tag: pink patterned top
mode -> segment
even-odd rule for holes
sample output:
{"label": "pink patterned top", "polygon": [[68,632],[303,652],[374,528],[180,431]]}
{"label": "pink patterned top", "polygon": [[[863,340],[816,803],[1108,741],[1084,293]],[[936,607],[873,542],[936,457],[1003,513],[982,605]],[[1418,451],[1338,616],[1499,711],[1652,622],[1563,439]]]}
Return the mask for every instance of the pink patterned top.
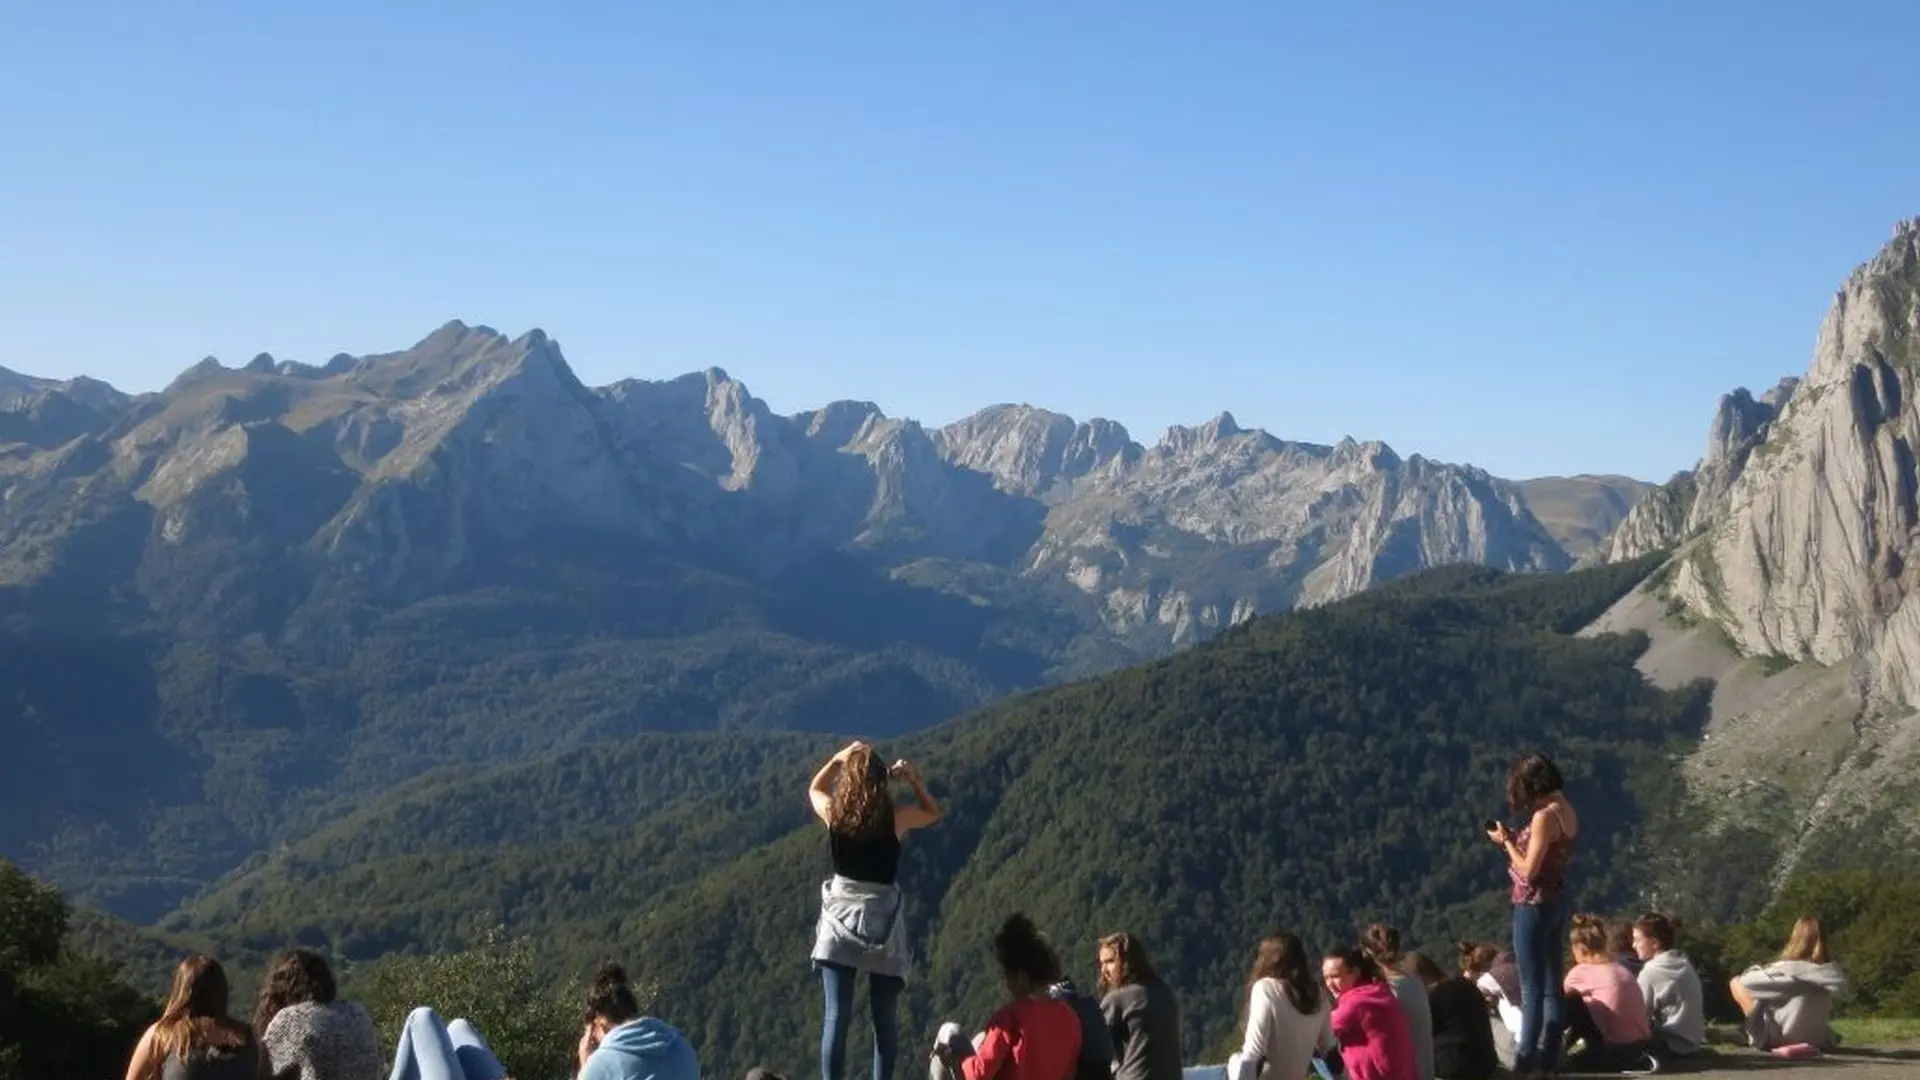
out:
{"label": "pink patterned top", "polygon": [[[1510,898],[1512,903],[1518,905],[1546,905],[1558,901],[1564,892],[1565,874],[1577,835],[1572,837],[1564,836],[1550,845],[1534,878],[1530,880],[1523,875],[1519,868],[1510,862],[1508,870],[1511,885]],[[1515,845],[1522,857],[1528,854],[1532,827],[1530,823],[1514,837]]]}

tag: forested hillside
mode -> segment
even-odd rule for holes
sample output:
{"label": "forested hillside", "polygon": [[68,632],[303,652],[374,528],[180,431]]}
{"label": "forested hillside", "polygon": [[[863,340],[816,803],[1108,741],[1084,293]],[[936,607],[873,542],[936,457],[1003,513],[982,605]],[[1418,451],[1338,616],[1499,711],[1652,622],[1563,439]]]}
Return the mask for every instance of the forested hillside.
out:
{"label": "forested hillside", "polygon": [[[919,760],[949,813],[942,825],[911,840],[905,865],[920,969],[909,998],[912,1032],[943,1016],[983,1017],[1001,992],[985,943],[1006,912],[1025,909],[1057,940],[1076,974],[1090,983],[1093,937],[1123,927],[1145,936],[1184,995],[1188,1039],[1211,1045],[1233,1024],[1248,948],[1263,931],[1290,927],[1318,946],[1347,939],[1372,918],[1395,921],[1416,941],[1498,931],[1503,922],[1503,873],[1478,824],[1500,810],[1505,764],[1520,749],[1545,746],[1563,761],[1587,820],[1574,888],[1583,907],[1628,903],[1640,885],[1632,849],[1674,795],[1668,757],[1703,724],[1706,690],[1667,694],[1649,687],[1632,666],[1642,640],[1568,636],[1647,575],[1648,561],[1558,577],[1455,568],[1418,576],[1338,604],[1251,623],[1179,657],[1012,700],[880,749]],[[238,876],[168,919],[170,929],[219,937],[244,954],[299,939],[363,961],[393,950],[460,948],[493,923],[534,935],[557,977],[616,951],[661,985],[665,1012],[695,1034],[710,1069],[730,1073],[759,1062],[801,1067],[820,1011],[805,959],[825,859],[822,835],[806,817],[804,783],[833,742],[797,736],[784,744],[685,736],[582,751],[476,775],[432,777]]]}

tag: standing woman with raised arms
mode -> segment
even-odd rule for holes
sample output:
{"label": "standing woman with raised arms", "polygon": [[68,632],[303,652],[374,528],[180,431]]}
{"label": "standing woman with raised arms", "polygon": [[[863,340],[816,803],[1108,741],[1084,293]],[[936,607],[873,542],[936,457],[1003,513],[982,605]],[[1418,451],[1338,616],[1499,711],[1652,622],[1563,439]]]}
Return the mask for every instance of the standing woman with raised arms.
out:
{"label": "standing woman with raised arms", "polygon": [[[874,1036],[873,1080],[891,1080],[898,1049],[898,1000],[910,967],[902,892],[896,880],[903,836],[939,821],[942,812],[911,763],[902,759],[888,769],[865,742],[855,741],[835,754],[814,776],[808,788],[809,804],[828,831],[832,877],[823,884],[812,961],[822,980],[825,1005],[820,1053],[822,1080],[846,1080],[846,1046],[857,976],[867,974]],[[901,779],[913,788],[914,800],[895,807],[889,785],[890,777]]]}
{"label": "standing woman with raised arms", "polygon": [[1513,950],[1520,977],[1521,1021],[1513,1073],[1520,1080],[1558,1072],[1565,1024],[1562,1006],[1563,952],[1570,917],[1566,892],[1566,871],[1580,827],[1578,816],[1563,792],[1564,780],[1554,761],[1542,754],[1532,753],[1515,760],[1509,771],[1506,795],[1512,813],[1528,817],[1528,824],[1514,835],[1503,822],[1488,821],[1487,836],[1507,857],[1513,915]]}

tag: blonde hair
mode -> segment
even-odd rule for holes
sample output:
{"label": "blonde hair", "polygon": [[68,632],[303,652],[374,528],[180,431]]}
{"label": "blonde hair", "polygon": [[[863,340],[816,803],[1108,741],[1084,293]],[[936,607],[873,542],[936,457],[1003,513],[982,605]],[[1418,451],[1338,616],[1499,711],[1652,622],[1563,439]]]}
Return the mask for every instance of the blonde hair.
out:
{"label": "blonde hair", "polygon": [[1811,916],[1803,916],[1798,919],[1780,956],[1780,960],[1795,960],[1823,964],[1829,962],[1829,955],[1818,918]]}
{"label": "blonde hair", "polygon": [[876,839],[894,831],[893,810],[886,768],[868,747],[862,746],[849,753],[840,771],[831,798],[829,817],[831,831],[845,836],[862,839]]}
{"label": "blonde hair", "polygon": [[1597,956],[1608,956],[1609,927],[1605,918],[1598,915],[1584,913],[1573,916],[1569,939],[1574,952]]}

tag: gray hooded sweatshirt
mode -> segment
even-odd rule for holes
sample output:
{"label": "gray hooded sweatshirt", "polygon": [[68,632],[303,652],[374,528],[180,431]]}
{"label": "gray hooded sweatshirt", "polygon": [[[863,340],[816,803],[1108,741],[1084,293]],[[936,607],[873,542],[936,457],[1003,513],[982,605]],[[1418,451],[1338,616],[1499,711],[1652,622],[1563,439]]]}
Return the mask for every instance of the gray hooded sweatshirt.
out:
{"label": "gray hooded sweatshirt", "polygon": [[1698,974],[1684,952],[1672,949],[1660,953],[1645,962],[1638,976],[1638,983],[1647,1006],[1657,1046],[1672,1055],[1685,1056],[1695,1053],[1705,1044],[1705,1021],[1702,985]]}
{"label": "gray hooded sweatshirt", "polygon": [[1751,1045],[1759,1050],[1804,1043],[1826,1051],[1838,1045],[1829,1023],[1836,998],[1847,990],[1847,979],[1837,964],[1792,960],[1781,960],[1754,966],[1740,976],[1740,984],[1755,999],[1755,1011],[1747,1018],[1746,1029]]}

